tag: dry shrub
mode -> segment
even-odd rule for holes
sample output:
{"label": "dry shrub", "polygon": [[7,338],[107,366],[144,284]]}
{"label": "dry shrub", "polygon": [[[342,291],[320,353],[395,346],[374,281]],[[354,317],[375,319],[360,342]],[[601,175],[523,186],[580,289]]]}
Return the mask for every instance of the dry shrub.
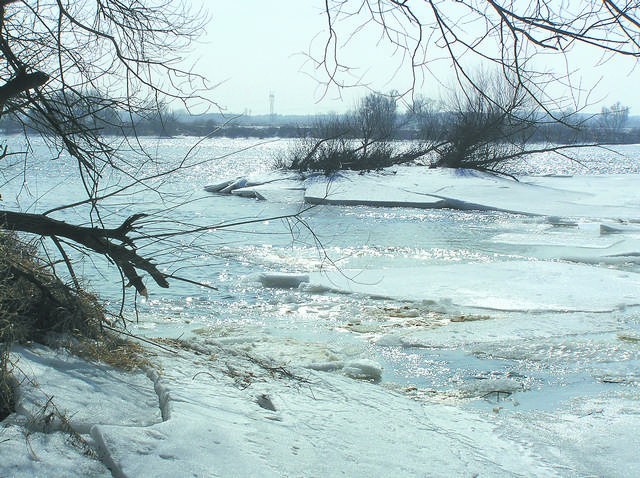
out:
{"label": "dry shrub", "polygon": [[73,352],[90,360],[100,361],[127,370],[147,364],[142,357],[142,348],[138,345],[105,332],[101,326],[104,316],[104,309],[95,296],[84,291],[73,288],[56,276],[48,264],[37,257],[37,248],[35,244],[25,242],[15,235],[0,230],[0,420],[13,411],[15,383],[11,375],[11,362],[9,353],[13,344],[33,341],[50,344],[52,335],[58,337],[54,345],[67,347]]}
{"label": "dry shrub", "polygon": [[50,332],[77,332],[87,336],[96,336],[100,330],[100,324],[104,316],[102,307],[96,297],[83,291],[76,291],[58,278],[47,264],[37,258],[37,249],[34,244],[22,241],[14,234],[0,232],[0,340],[6,342],[33,340],[39,341]]}

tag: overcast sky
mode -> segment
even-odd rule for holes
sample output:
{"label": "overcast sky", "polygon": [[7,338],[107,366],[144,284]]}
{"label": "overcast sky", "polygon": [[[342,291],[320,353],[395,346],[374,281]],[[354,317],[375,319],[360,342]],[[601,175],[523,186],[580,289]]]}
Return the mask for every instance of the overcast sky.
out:
{"label": "overcast sky", "polygon": [[[197,61],[195,69],[205,75],[212,84],[220,83],[212,93],[213,99],[230,113],[269,114],[270,94],[274,94],[274,106],[276,114],[308,114],[349,110],[357,98],[366,94],[367,88],[332,89],[327,93],[320,83],[326,78],[304,54],[310,51],[319,52],[326,38],[326,20],[322,12],[324,2],[319,0],[244,0],[232,2],[219,0],[193,0],[194,5],[200,2],[204,3],[210,18],[205,36],[195,50]],[[572,75],[572,83],[586,90],[597,84],[589,98],[592,112],[599,111],[600,107],[619,101],[631,107],[631,114],[640,114],[640,96],[636,80],[640,73],[633,70],[636,61],[619,60],[597,68],[599,58],[591,50],[576,54],[573,65],[580,68]],[[375,90],[388,91],[392,89],[404,90],[410,82],[408,71],[395,72],[399,56],[380,46],[375,35],[365,33],[342,49],[346,59],[355,69],[347,79],[359,79]],[[435,97],[442,93],[443,85],[452,84],[451,69],[442,62],[433,65],[433,76],[418,82],[418,90],[426,96]],[[587,97],[582,93],[580,100],[585,101]],[[550,64],[558,62],[550,59]]]}

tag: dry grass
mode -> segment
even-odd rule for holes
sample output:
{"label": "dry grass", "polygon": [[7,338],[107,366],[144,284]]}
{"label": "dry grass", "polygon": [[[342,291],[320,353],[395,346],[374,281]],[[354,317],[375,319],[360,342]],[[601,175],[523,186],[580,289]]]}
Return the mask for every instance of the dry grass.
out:
{"label": "dry grass", "polygon": [[55,345],[64,346],[86,359],[103,362],[122,369],[131,370],[147,364],[141,346],[103,330],[104,310],[102,305],[94,295],[74,289],[57,277],[47,263],[37,258],[37,246],[20,240],[16,235],[0,231],[0,421],[14,409],[14,381],[11,375],[11,362],[9,353],[13,344],[28,342],[50,343],[52,335],[64,338],[56,340]]}
{"label": "dry grass", "polygon": [[139,344],[116,336],[112,333],[108,332],[104,332],[99,338],[93,338],[76,335],[66,346],[72,353],[79,356],[88,361],[103,363],[122,370],[131,371],[152,366],[143,347]]}
{"label": "dry grass", "polygon": [[14,381],[10,365],[8,344],[0,343],[0,421],[12,412],[14,408]]}
{"label": "dry grass", "polygon": [[46,263],[38,259],[35,245],[23,242],[14,235],[0,232],[0,341],[41,340],[44,336],[52,332],[76,332],[88,336],[96,336],[100,331],[100,324],[104,316],[102,307],[96,297],[83,291],[76,291],[54,275]]}

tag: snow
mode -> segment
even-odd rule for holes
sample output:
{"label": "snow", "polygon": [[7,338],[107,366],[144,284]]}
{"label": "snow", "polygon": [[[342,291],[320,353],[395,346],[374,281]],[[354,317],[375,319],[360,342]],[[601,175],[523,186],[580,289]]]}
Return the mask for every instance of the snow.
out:
{"label": "snow", "polygon": [[[19,348],[20,360],[17,364],[24,379],[34,382],[34,386],[21,388],[16,408],[18,413],[30,420],[40,413],[46,402],[48,396],[57,396],[59,392],[57,387],[62,387],[62,393],[74,395],[77,408],[68,418],[70,425],[80,433],[87,433],[96,417],[102,415],[101,421],[106,424],[127,424],[139,426],[147,426],[161,421],[158,398],[145,374],[115,374],[124,385],[118,391],[123,393],[115,393],[109,389],[115,371],[97,364],[90,366],[84,361],[63,352],[51,358],[40,348]],[[105,410],[118,410],[117,414],[105,414]],[[125,393],[126,387],[130,390]]]}
{"label": "snow", "polygon": [[[558,414],[543,412],[533,418],[524,414],[513,415],[508,419],[503,415],[497,416],[497,422],[504,426],[502,433],[502,438],[510,438],[519,443],[532,445],[540,453],[560,463],[567,458],[581,461],[577,469],[557,469],[562,476],[613,476],[626,477],[637,476],[640,471],[640,460],[636,452],[640,447],[640,435],[628,431],[640,427],[640,416],[637,412],[637,402],[625,396],[606,396],[572,403],[572,411]],[[602,456],[607,456],[608,460],[602,460]]]}
{"label": "snow", "polygon": [[45,433],[30,431],[24,426],[10,423],[3,423],[0,429],[0,472],[2,476],[15,477],[107,477],[113,476],[108,468],[100,461],[90,456],[86,456],[83,450],[70,443],[69,435],[61,431]]}
{"label": "snow", "polygon": [[[150,410],[140,410],[140,417],[119,417],[115,425],[113,415],[119,415],[119,410],[109,403],[103,405],[101,412],[82,420],[100,459],[91,460],[78,452],[70,458],[74,449],[57,435],[37,434],[37,439],[26,440],[11,424],[3,430],[3,459],[0,470],[4,474],[12,469],[12,476],[33,476],[34,462],[28,444],[46,440],[46,452],[35,449],[37,468],[46,471],[46,476],[105,476],[104,464],[118,477],[233,476],[388,476],[389,469],[405,476],[420,476],[429,471],[465,476],[483,475],[524,476],[553,476],[553,465],[530,453],[524,446],[499,437],[495,424],[454,407],[436,404],[428,406],[379,386],[319,372],[305,371],[302,380],[269,378],[271,374],[221,349],[214,347],[215,361],[183,351],[176,356],[159,355],[158,359],[165,370],[159,378],[167,392],[171,413],[163,422],[143,423]],[[102,367],[98,374],[93,365],[73,360],[74,377],[116,396],[127,396],[135,403],[138,387],[132,387],[130,375]],[[51,394],[56,405],[70,416],[81,411],[88,399],[77,394],[74,387],[56,377],[36,386]],[[49,363],[54,371],[61,353],[37,346],[31,350],[19,349],[15,352],[24,366],[37,368]],[[350,366],[368,372],[375,372],[375,366],[363,360]],[[259,407],[258,399],[268,394],[276,411]],[[249,382],[240,386],[230,367],[249,378]],[[145,389],[149,390],[153,385],[149,379]],[[71,360],[63,354],[63,361]]]}
{"label": "snow", "polygon": [[[112,476],[102,462],[85,453],[93,448],[90,434],[95,424],[142,428],[151,426],[162,421],[158,400],[152,383],[144,373],[123,373],[99,364],[90,364],[63,351],[54,352],[38,345],[28,348],[20,347],[15,349],[14,357],[16,378],[20,384],[15,414],[6,419],[0,431],[0,452],[2,456],[0,476]],[[76,440],[66,432],[68,426],[81,436]]]}

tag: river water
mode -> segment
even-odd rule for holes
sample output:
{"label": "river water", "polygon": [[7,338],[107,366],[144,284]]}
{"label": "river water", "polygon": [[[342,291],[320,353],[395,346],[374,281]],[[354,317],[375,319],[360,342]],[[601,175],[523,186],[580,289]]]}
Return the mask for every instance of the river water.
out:
{"label": "river water", "polygon": [[[207,139],[192,151],[193,138],[144,139],[145,146],[155,159],[141,168],[135,160],[127,171],[139,179],[187,157],[186,167],[167,178],[154,178],[106,201],[103,220],[114,227],[130,214],[144,212],[151,215],[141,222],[145,235],[200,228],[198,234],[178,235],[162,243],[147,241],[139,251],[154,256],[163,271],[215,286],[215,290],[174,280],[167,291],[148,282],[150,298],[137,300],[137,312],[128,301],[124,307],[131,331],[148,336],[168,336],[194,340],[219,340],[283,363],[339,371],[338,363],[366,359],[382,367],[381,385],[413,392],[417,399],[459,402],[471,407],[490,408],[500,405],[526,410],[548,410],[570,405],[577,397],[625,394],[639,399],[640,360],[638,307],[619,307],[613,312],[550,310],[546,312],[461,310],[455,303],[388,299],[369,295],[264,287],[255,277],[259,273],[375,270],[407,271],[439,265],[495,264],[548,261],[575,264],[577,251],[610,247],[611,239],[600,235],[591,224],[564,227],[545,218],[491,211],[424,210],[407,208],[339,207],[305,207],[301,191],[287,190],[275,202],[206,193],[203,186],[247,174],[269,172],[275,159],[286,152],[287,141]],[[19,157],[3,168],[5,183],[1,187],[4,205],[36,213],[83,197],[74,162],[64,156],[54,160],[41,140],[32,140],[36,158],[25,165]],[[623,173],[636,182],[640,171],[640,146],[624,146],[615,151],[590,149],[577,152],[578,162],[540,156],[519,166],[519,174],[577,175]],[[118,273],[108,264],[84,258],[77,269],[113,310],[119,310],[121,291]],[[604,273],[619,269],[635,276],[640,270],[637,260],[610,262],[588,261]],[[57,213],[58,218],[77,222],[87,210],[82,207]],[[127,183],[122,174],[108,174],[102,179],[107,188]],[[461,267],[460,274],[477,274],[476,269]],[[493,278],[487,277],[486,289],[494,287]],[[530,277],[543,284],[546,277]],[[455,299],[455,282],[450,296]],[[408,271],[407,283],[414,281]]]}

